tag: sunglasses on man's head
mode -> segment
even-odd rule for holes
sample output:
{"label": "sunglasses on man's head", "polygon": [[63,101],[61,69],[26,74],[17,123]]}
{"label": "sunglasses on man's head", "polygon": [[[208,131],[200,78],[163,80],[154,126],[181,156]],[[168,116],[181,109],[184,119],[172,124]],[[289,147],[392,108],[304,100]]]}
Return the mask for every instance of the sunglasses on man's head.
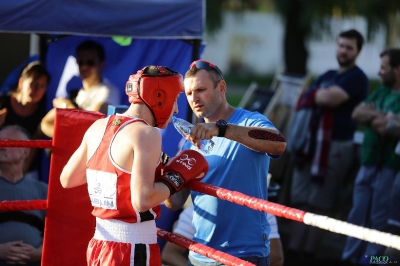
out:
{"label": "sunglasses on man's head", "polygon": [[85,60],[79,59],[78,61],[78,65],[81,66],[86,65],[92,67],[95,65],[95,61],[90,59],[89,60]]}
{"label": "sunglasses on man's head", "polygon": [[190,69],[194,68],[196,66],[197,69],[201,69],[210,70],[214,69],[221,77],[223,79],[224,79],[222,73],[219,68],[215,65],[207,61],[202,60],[199,60],[192,62],[190,66]]}

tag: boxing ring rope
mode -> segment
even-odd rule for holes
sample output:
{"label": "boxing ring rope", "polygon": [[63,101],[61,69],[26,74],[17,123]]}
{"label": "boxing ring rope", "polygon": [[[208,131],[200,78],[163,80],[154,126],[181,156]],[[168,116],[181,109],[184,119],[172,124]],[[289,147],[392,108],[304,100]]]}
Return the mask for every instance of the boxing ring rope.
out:
{"label": "boxing ring rope", "polygon": [[169,232],[161,229],[157,228],[157,236],[164,239],[168,241],[179,245],[185,248],[193,251],[197,253],[213,259],[225,264],[235,266],[233,265],[249,266],[254,264],[244,261],[238,258],[233,256],[211,248],[204,245],[178,235]]}
{"label": "boxing ring rope", "polygon": [[[168,241],[179,245],[200,254],[216,260],[227,265],[234,266],[250,266],[255,264],[247,262],[235,257],[206,246],[189,239],[180,236],[161,229],[157,227],[157,236]],[[47,210],[47,200],[16,200],[14,201],[4,201],[0,202],[0,211],[6,211],[29,210]]]}
{"label": "boxing ring rope", "polygon": [[282,217],[300,222],[336,233],[354,237],[366,241],[397,249],[400,250],[400,237],[398,236],[372,229],[366,228],[338,220],[324,216],[306,212],[274,203],[261,199],[249,196],[239,192],[229,190],[215,186],[194,181],[185,186],[190,189],[241,205],[260,211],[267,212]]}
{"label": "boxing ring rope", "polygon": [[[230,266],[250,266],[255,265],[230,255],[185,238],[166,231],[159,228],[157,228],[157,236],[161,238],[184,247],[197,253],[208,257]],[[4,201],[0,202],[0,211],[36,210],[46,210],[48,206],[48,200],[15,200],[13,201]],[[0,147],[8,147],[31,148],[45,148],[49,149],[53,148],[51,140],[0,140]]]}
{"label": "boxing ring rope", "polygon": [[43,210],[47,209],[47,200],[15,200],[13,201],[4,201],[0,202],[0,211],[8,211],[27,210]]}
{"label": "boxing ring rope", "polygon": [[[2,201],[0,204],[0,211],[4,211],[7,210],[11,211],[20,210],[43,210],[47,209],[47,200],[16,200],[14,201]],[[8,147],[31,148],[39,148],[50,149],[52,148],[52,144],[51,140],[0,140],[0,147]]]}
{"label": "boxing ring rope", "polygon": [[[282,217],[314,226],[337,233],[346,235],[370,242],[379,244],[400,250],[400,237],[375,230],[354,225],[349,223],[323,216],[310,213],[246,195],[237,191],[233,191],[203,183],[197,181],[193,181],[185,187],[203,193],[260,211],[270,213]],[[198,253],[212,258],[225,264],[234,266],[239,265],[252,265],[229,255],[212,249],[188,239],[173,234],[157,228],[157,233],[158,237],[162,238]],[[57,153],[66,151],[60,148],[54,143],[65,141],[62,145],[66,147],[71,145],[66,138],[59,137],[56,142],[49,140],[0,140],[0,147],[20,147],[33,148],[58,149]],[[32,200],[28,201],[6,201],[0,202],[0,210],[31,210],[48,209],[50,203],[46,200]],[[70,129],[75,126],[78,121],[72,121],[74,124],[64,125]],[[68,122],[72,119],[67,112],[63,112],[62,116],[69,118]],[[69,137],[69,132],[66,132],[64,137]],[[57,160],[54,164],[60,164]],[[63,167],[61,164],[56,167]]]}
{"label": "boxing ring rope", "polygon": [[[253,197],[248,196],[242,193],[194,181],[187,185],[187,188],[203,193],[260,211],[267,212],[282,217],[300,222],[334,232],[358,238],[367,241],[398,249],[400,250],[400,237],[379,231],[358,226],[324,216],[309,213]],[[252,265],[237,258],[210,248],[190,240],[165,231],[161,229],[157,229],[157,236],[198,253],[211,258],[228,265]],[[29,201],[2,201],[0,204],[0,210],[39,210],[47,208],[47,200],[31,200]]]}
{"label": "boxing ring rope", "polygon": [[[211,248],[196,242],[161,229],[157,227],[157,236],[161,238],[191,250],[197,253],[208,257],[216,260],[227,265],[238,266],[249,266],[254,265],[230,255]],[[6,211],[29,210],[43,210],[47,209],[47,200],[16,200],[14,201],[4,201],[0,202],[0,211]]]}
{"label": "boxing ring rope", "polygon": [[[370,242],[379,244],[400,250],[400,237],[398,236],[359,226],[324,216],[306,212],[274,203],[261,199],[249,196],[239,192],[229,190],[208,184],[202,183],[197,181],[193,181],[185,187],[189,189],[213,196],[260,211],[267,212],[277,216],[286,218],[324,229],[332,232],[354,237]],[[47,200],[32,200],[30,201],[2,201],[0,204],[0,210],[35,210],[47,208]],[[158,235],[167,240],[175,240],[161,230],[159,230]]]}
{"label": "boxing ring rope", "polygon": [[0,147],[13,147],[36,148],[52,149],[52,144],[51,140],[0,140]]}
{"label": "boxing ring rope", "polygon": [[[400,250],[400,237],[379,231],[358,226],[345,222],[324,216],[319,215],[306,212],[246,195],[236,191],[232,191],[207,184],[194,181],[187,185],[187,188],[206,194],[260,211],[267,212],[282,217],[300,222],[334,232],[355,237],[370,242],[379,244]],[[51,140],[17,140],[0,140],[0,147],[17,147],[40,148],[52,148]],[[44,209],[48,204],[38,200],[36,201],[29,201],[25,203],[22,201],[14,202],[19,208],[27,210],[32,210],[31,203],[38,203],[37,207],[32,208]],[[3,201],[0,205],[0,210],[5,210],[15,208],[13,201]]]}

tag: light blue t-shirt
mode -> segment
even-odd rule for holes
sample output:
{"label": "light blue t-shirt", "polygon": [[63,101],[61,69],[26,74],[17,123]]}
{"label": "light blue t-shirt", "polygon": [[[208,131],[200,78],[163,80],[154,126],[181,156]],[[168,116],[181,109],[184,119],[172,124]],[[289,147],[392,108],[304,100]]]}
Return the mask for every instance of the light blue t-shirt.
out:
{"label": "light blue t-shirt", "polygon": [[[266,213],[200,193],[191,190],[191,195],[194,203],[193,224],[197,232],[192,240],[237,257],[252,256],[265,257],[269,255],[269,237],[270,229]],[[207,159],[209,166],[208,174],[204,177],[203,182],[258,198],[267,200],[267,177],[270,159],[267,154],[254,151],[237,142],[222,137],[212,137],[215,145],[210,154],[203,154]],[[242,126],[251,126],[275,128],[271,122],[264,116],[257,112],[251,112],[238,107],[226,122]],[[198,260],[206,262],[214,261],[191,251],[190,255]],[[191,142],[186,141],[182,149],[195,149]]]}

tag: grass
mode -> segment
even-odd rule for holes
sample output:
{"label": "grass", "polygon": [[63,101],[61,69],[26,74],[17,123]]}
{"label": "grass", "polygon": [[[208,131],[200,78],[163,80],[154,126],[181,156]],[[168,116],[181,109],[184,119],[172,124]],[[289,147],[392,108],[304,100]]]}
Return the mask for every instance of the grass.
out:
{"label": "grass", "polygon": [[235,107],[238,107],[239,104],[242,97],[243,96],[237,95],[228,95],[227,93],[227,100],[229,104]]}
{"label": "grass", "polygon": [[[273,80],[273,75],[254,76],[242,75],[243,76],[237,75],[229,75],[229,74],[224,76],[225,79],[228,85],[228,89],[226,96],[228,101],[232,106],[237,107],[239,104],[241,100],[243,95],[248,87],[252,82],[257,82],[258,85],[262,87],[269,87],[271,84]],[[233,92],[229,90],[231,86],[241,87],[246,88],[242,91],[235,90],[234,92]]]}
{"label": "grass", "polygon": [[255,81],[256,82],[261,86],[266,87],[270,86],[272,82],[274,76],[273,75],[253,76],[245,75],[239,76],[241,75],[229,75],[229,74],[224,76],[225,79],[229,87],[230,83],[231,84],[239,86],[245,86],[245,87],[249,86],[251,82]]}

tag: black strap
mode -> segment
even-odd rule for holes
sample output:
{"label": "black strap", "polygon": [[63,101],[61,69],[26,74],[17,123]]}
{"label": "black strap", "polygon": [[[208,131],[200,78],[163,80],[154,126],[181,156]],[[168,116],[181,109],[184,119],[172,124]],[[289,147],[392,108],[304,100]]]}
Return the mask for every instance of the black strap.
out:
{"label": "black strap", "polygon": [[141,266],[146,266],[147,256],[147,249],[145,244],[135,244],[134,253],[135,251],[134,258],[134,265]]}
{"label": "black strap", "polygon": [[148,210],[144,212],[139,212],[140,218],[141,218],[141,222],[149,221],[151,220],[155,220],[155,218],[153,214],[153,213],[150,212],[150,210]]}

